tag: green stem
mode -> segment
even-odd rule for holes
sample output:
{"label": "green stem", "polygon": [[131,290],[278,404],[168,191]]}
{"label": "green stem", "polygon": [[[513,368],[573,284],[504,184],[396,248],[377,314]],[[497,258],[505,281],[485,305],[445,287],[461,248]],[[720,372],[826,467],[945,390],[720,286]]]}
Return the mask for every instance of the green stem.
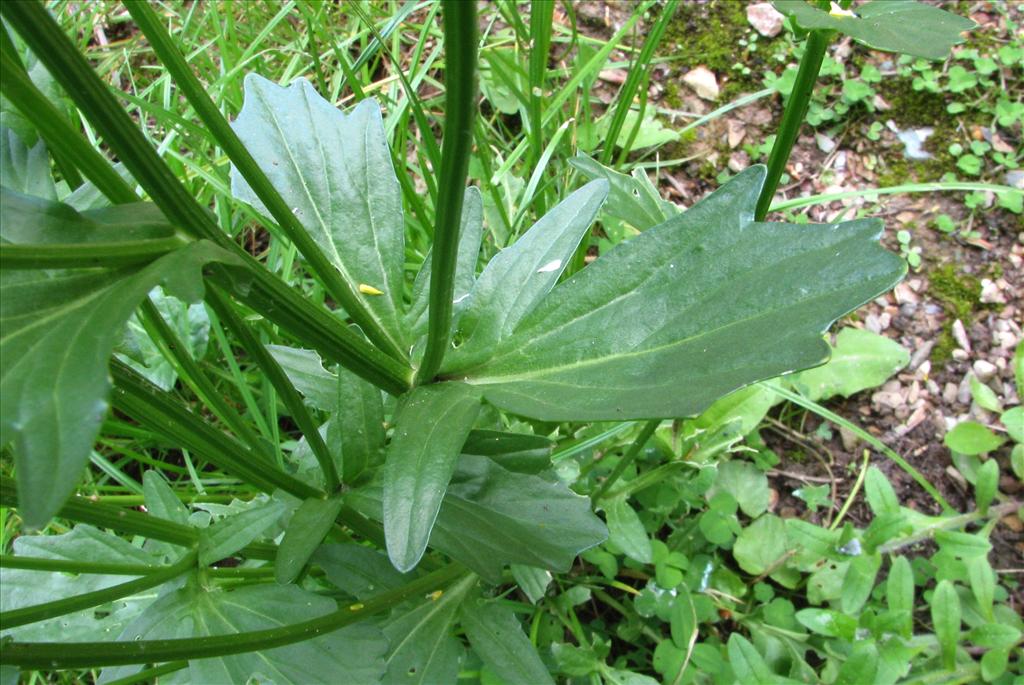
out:
{"label": "green stem", "polygon": [[227,435],[210,426],[177,402],[168,394],[153,386],[118,361],[114,361],[111,366],[115,387],[112,397],[114,405],[175,445],[196,453],[219,468],[234,474],[269,494],[279,488],[301,499],[323,496],[320,491],[279,470],[262,455],[252,452]]}
{"label": "green stem", "polygon": [[126,677],[107,682],[107,685],[134,685],[137,683],[153,683],[160,682],[158,677],[184,669],[188,667],[188,661],[175,661],[145,669]]}
{"label": "green stem", "polygon": [[393,395],[399,395],[411,388],[412,368],[390,357],[348,328],[326,309],[312,305],[302,294],[262,269],[240,271],[237,275],[244,282],[249,274],[256,277],[243,287],[228,269],[214,265],[209,268],[214,282],[231,293],[235,298],[283,329],[303,344],[317,350],[326,359],[340,364],[365,380]]}
{"label": "green stem", "polygon": [[80,574],[131,575],[146,575],[161,571],[160,567],[137,564],[135,565],[119,563],[86,562],[64,559],[55,559],[17,555],[0,555],[0,568],[7,568]]}
{"label": "green stem", "polygon": [[931,538],[938,532],[943,530],[960,529],[973,522],[986,519],[997,520],[1020,509],[1023,504],[1018,501],[1008,501],[992,507],[986,512],[974,511],[938,520],[933,524],[919,530],[909,536],[889,541],[879,546],[876,551],[882,554],[888,554]]}
{"label": "green stem", "polygon": [[[83,180],[78,170],[65,154],[62,143],[54,145],[55,141],[42,135],[49,152],[53,158],[58,169],[71,189],[76,189],[83,184]],[[5,27],[0,26],[0,49],[7,56],[11,57],[14,65],[21,74],[28,75],[10,36]],[[3,68],[5,74],[9,72],[6,62]]]}
{"label": "green stem", "polygon": [[[678,7],[678,0],[670,0],[661,9],[658,18],[651,27],[635,61],[628,70],[627,77],[616,98],[616,104],[609,127],[608,132],[603,141],[604,147],[601,154],[601,162],[607,166],[611,163],[614,153],[615,147],[638,90],[645,77],[649,75],[650,64],[665,32]],[[642,106],[637,114],[637,124],[640,125],[644,111]],[[623,153],[628,149],[628,145]]]}
{"label": "green stem", "polygon": [[334,462],[317,426],[305,405],[300,395],[279,365],[236,312],[228,300],[212,287],[208,292],[206,301],[220,320],[233,334],[273,386],[306,439],[324,475],[327,492],[332,493],[338,490],[340,483]]}
{"label": "green stem", "polygon": [[604,497],[609,490],[619,479],[626,469],[634,460],[660,424],[660,420],[652,420],[645,423],[637,437],[609,475],[591,496],[591,500],[595,504]]}
{"label": "green stem", "polygon": [[959,191],[964,192],[991,192],[999,194],[1021,193],[1021,191],[1011,186],[995,184],[955,181],[957,182],[936,182],[916,184],[909,184],[880,188],[872,188],[834,193],[822,194],[785,200],[772,205],[771,211],[783,211],[852,198],[864,198],[870,201],[881,195],[916,193],[947,192]]}
{"label": "green stem", "polygon": [[174,331],[166,322],[152,301],[147,297],[143,302],[139,311],[140,319],[147,333],[186,384],[190,387],[209,409],[219,419],[255,453],[265,453],[264,445],[233,407],[229,405],[219,393],[211,380],[202,370]]}
{"label": "green stem", "polygon": [[765,384],[774,392],[796,405],[801,406],[838,425],[845,427],[866,442],[889,458],[909,475],[947,512],[954,511],[947,501],[924,476],[897,453],[862,428],[838,415],[819,404],[795,392],[789,390],[775,383]]}
{"label": "green stem", "polygon": [[457,256],[461,215],[476,113],[477,12],[475,3],[451,0],[444,4],[444,33],[446,57],[445,85],[446,91],[446,113],[440,174],[440,186],[432,252],[427,343],[421,366],[417,374],[417,382],[430,382],[440,368],[449,344],[454,290],[454,273]]}
{"label": "green stem", "polygon": [[329,357],[388,392],[399,393],[410,387],[412,371],[408,365],[387,355],[355,334],[329,313],[312,304],[265,269],[215,225],[207,209],[198,204],[152,147],[104,83],[42,5],[34,0],[0,3],[0,13],[18,32],[93,124],[107,143],[172,224],[192,236],[208,239],[239,257],[246,265],[235,278],[226,268],[210,268],[213,276],[240,299],[276,323],[288,322],[292,335],[311,344]]}
{"label": "green stem", "polygon": [[[551,37],[553,12],[555,4],[553,0],[534,0],[530,5],[530,20],[529,29],[530,37],[528,70],[530,91],[528,112],[530,125],[530,163],[528,168],[535,168],[538,164],[544,149],[543,121],[542,116]],[[543,206],[539,211],[543,212]]]}
{"label": "green stem", "polygon": [[41,604],[0,612],[0,626],[5,630],[63,615],[100,605],[133,595],[172,580],[196,565],[197,553],[193,550],[183,556],[181,560],[170,566],[137,579],[99,590]]}
{"label": "green stem", "polygon": [[755,215],[756,221],[763,221],[767,215],[780,179],[806,115],[812,94],[822,62],[832,35],[831,31],[812,30],[809,33],[794,85],[785,109],[768,162],[768,173],[757,204]]}
{"label": "green stem", "polygon": [[[137,535],[182,546],[192,546],[198,542],[198,533],[195,528],[150,516],[134,510],[105,504],[86,497],[71,497],[58,512],[57,517],[85,523],[131,535]],[[0,506],[9,507],[17,507],[17,489],[13,479],[0,475]]]}
{"label": "green stem", "polygon": [[142,0],[126,0],[125,5],[166,69],[215,139],[287,236],[297,247],[327,291],[344,309],[372,341],[396,359],[405,359],[405,353],[366,305],[364,297],[358,293],[358,284],[350,283],[327,258],[252,156],[194,74],[150,5]]}
{"label": "green stem", "polygon": [[37,129],[50,149],[59,149],[68,162],[82,171],[85,175],[112,203],[136,203],[139,199],[130,186],[111,165],[64,117],[50,101],[42,94],[16,62],[4,52],[0,56],[0,70],[3,74],[0,85],[3,95],[8,98]]}
{"label": "green stem", "polygon": [[0,269],[56,269],[100,267],[120,267],[148,263],[168,253],[185,246],[189,241],[177,236],[137,241],[61,244],[22,244],[8,243],[0,244]]}
{"label": "green stem", "polygon": [[421,597],[448,585],[465,572],[460,566],[452,564],[395,590],[383,593],[365,602],[344,606],[329,614],[303,622],[281,627],[235,634],[188,638],[118,642],[6,642],[0,652],[0,663],[16,665],[24,669],[88,668],[92,667],[218,657],[284,646],[329,633],[387,610],[413,597]]}

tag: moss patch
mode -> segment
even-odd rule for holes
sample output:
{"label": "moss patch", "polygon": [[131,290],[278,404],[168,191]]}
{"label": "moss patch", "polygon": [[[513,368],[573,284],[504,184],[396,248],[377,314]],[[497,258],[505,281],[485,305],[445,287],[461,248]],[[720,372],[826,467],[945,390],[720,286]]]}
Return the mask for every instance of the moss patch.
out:
{"label": "moss patch", "polygon": [[881,186],[897,185],[915,179],[920,182],[937,181],[945,173],[956,168],[956,158],[948,152],[948,143],[957,139],[956,120],[946,112],[946,97],[941,93],[914,90],[910,78],[895,78],[881,82],[878,86],[879,92],[892,108],[883,113],[885,117],[890,118],[903,128],[925,126],[934,128],[934,132],[924,143],[923,148],[934,156],[931,160],[909,161],[903,157],[901,145],[894,146],[885,159],[887,169],[878,176]]}
{"label": "moss patch", "polygon": [[971,275],[959,273],[954,264],[945,264],[929,272],[929,293],[942,303],[947,315],[942,331],[931,354],[932,362],[943,362],[949,359],[957,345],[952,334],[953,321],[959,319],[968,325],[974,312],[982,306],[980,298],[981,292],[980,282]]}
{"label": "moss patch", "polygon": [[[770,43],[780,38],[771,39],[757,35],[757,51],[746,51],[739,42],[750,39],[753,32],[746,18],[746,4],[735,0],[711,0],[705,4],[688,0],[680,4],[673,20],[667,28],[658,49],[659,54],[673,59],[684,72],[702,64],[715,73],[721,86],[719,102],[727,102],[741,93],[754,91],[761,87],[760,80],[766,58],[772,54]],[[750,68],[750,73],[744,76],[732,66],[739,62]]]}

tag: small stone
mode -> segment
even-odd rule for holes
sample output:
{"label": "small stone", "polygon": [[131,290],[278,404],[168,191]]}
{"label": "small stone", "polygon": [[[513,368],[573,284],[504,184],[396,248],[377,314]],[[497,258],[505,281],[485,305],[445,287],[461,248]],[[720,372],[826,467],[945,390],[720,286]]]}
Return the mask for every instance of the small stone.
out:
{"label": "small stone", "polygon": [[986,383],[994,377],[997,371],[997,367],[993,364],[985,360],[978,360],[973,363],[972,368],[979,381]]}
{"label": "small stone", "polygon": [[853,451],[861,441],[860,437],[848,429],[842,426],[840,426],[839,430],[842,443],[845,450],[849,452]]}
{"label": "small stone", "polygon": [[959,318],[952,324],[952,334],[955,340],[961,349],[969,353],[972,348],[963,323]]}
{"label": "small stone", "polygon": [[880,328],[882,331],[886,330],[890,327],[892,320],[891,314],[887,312],[883,312],[878,318]]}
{"label": "small stone", "polygon": [[947,404],[952,404],[957,400],[958,387],[955,383],[948,382],[943,386],[942,397],[943,401]]}
{"label": "small stone", "polygon": [[770,37],[775,37],[781,32],[783,25],[784,18],[782,14],[776,10],[772,4],[768,2],[761,2],[752,4],[747,6],[747,20],[756,31],[763,36]]}
{"label": "small stone", "polygon": [[1018,169],[1008,171],[1005,175],[1005,180],[1006,184],[1017,189],[1024,190],[1024,170]]}
{"label": "small stone", "polygon": [[815,139],[817,146],[823,153],[828,154],[832,152],[836,147],[836,142],[828,136],[822,133],[815,133]]}
{"label": "small stone", "polygon": [[729,119],[727,123],[727,141],[730,149],[736,148],[744,138],[746,133],[746,127],[744,123],[737,119]]}
{"label": "small stone", "polygon": [[904,153],[905,157],[912,160],[927,160],[933,157],[931,153],[924,149],[924,143],[934,132],[934,128],[928,127],[923,128],[902,130],[897,133],[898,139],[903,143],[905,148]]}
{"label": "small stone", "polygon": [[913,371],[917,370],[928,358],[935,344],[934,340],[922,342],[920,346],[915,349],[911,356],[908,366],[908,370]]}
{"label": "small stone", "polygon": [[738,173],[750,165],[750,159],[748,154],[744,151],[735,151],[730,156],[727,165],[729,169],[735,173]]}
{"label": "small stone", "polygon": [[683,82],[695,91],[698,97],[706,100],[713,101],[717,99],[719,94],[719,88],[715,74],[704,66],[698,66],[687,73],[683,78]]}
{"label": "small stone", "polygon": [[958,386],[956,400],[963,405],[970,405],[972,400],[972,394],[970,384],[970,376],[969,374],[963,378],[963,379]]}
{"label": "small stone", "polygon": [[954,360],[959,361],[968,361],[970,354],[965,350],[957,348],[951,352],[951,356]]}
{"label": "small stone", "polygon": [[934,380],[930,379],[926,381],[926,387],[930,396],[937,397],[941,394],[941,390],[938,385]]}
{"label": "small stone", "polygon": [[986,278],[981,280],[981,291],[980,300],[982,303],[997,304],[1006,304],[1006,298],[1002,291],[995,281]]}
{"label": "small stone", "polygon": [[865,319],[864,324],[866,329],[876,334],[880,334],[882,329],[880,324],[879,317],[874,314],[869,314]]}
{"label": "small stone", "polygon": [[1012,514],[1002,518],[1001,522],[1017,534],[1024,530],[1024,524],[1016,514]]}
{"label": "small stone", "polygon": [[919,382],[915,380],[912,383],[907,394],[906,401],[910,404],[915,404],[919,398],[920,392],[920,386]]}

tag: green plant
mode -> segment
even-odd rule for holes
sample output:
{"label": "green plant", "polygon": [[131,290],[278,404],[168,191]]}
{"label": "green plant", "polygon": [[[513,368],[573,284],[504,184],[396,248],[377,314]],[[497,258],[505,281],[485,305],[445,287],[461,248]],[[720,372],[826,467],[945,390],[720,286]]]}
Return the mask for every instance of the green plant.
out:
{"label": "green plant", "polygon": [[[762,625],[731,602],[747,592],[737,572],[712,562],[727,547],[763,596],[821,572],[811,589],[844,578],[840,600],[847,614],[865,604],[885,552],[980,518],[927,517],[899,507],[872,469],[863,481],[882,523],[866,532],[840,526],[842,511],[827,532],[786,524],[766,512],[767,487],[759,467],[736,460],[712,464],[754,429],[781,396],[807,403],[877,385],[905,362],[902,352],[844,330],[830,364],[774,384],[749,384],[824,361],[833,349],[820,335],[834,320],[896,283],[905,266],[878,246],[879,222],[867,219],[823,226],[762,222],[805,109],[817,58],[831,34],[816,33],[768,166],[747,169],[685,213],[660,199],[645,177],[628,177],[581,158],[574,166],[596,179],[565,197],[477,274],[486,201],[466,183],[475,131],[476,8],[471,3],[444,4],[444,144],[422,153],[427,202],[419,202],[404,167],[396,170],[378,105],[366,99],[343,115],[301,79],[285,89],[253,74],[245,79],[244,104],[232,127],[206,93],[148,3],[129,2],[129,11],[211,137],[233,165],[210,214],[159,156],[40,4],[5,3],[2,14],[59,82],[125,168],[113,167],[36,87],[12,40],[3,43],[4,93],[36,128],[46,147],[3,136],[19,188],[3,189],[3,439],[6,466],[0,497],[31,529],[51,525],[51,535],[21,535],[5,557],[2,664],[42,670],[104,666],[105,680],[142,681],[186,669],[192,681],[308,680],[450,682],[463,670],[507,682],[549,682],[553,676],[535,646],[550,646],[558,673],[645,683],[626,663],[608,664],[610,637],[581,630],[575,611],[591,592],[628,617],[621,630],[645,631],[634,616],[667,615],[673,641],[653,655],[655,668],[681,682],[689,660],[716,679],[779,681],[779,670],[742,634],[696,644],[698,627],[728,608],[756,640]],[[781,602],[766,622],[787,650],[807,639],[846,680],[864,677],[871,654],[845,654],[858,629],[872,630],[886,664],[914,649],[885,636],[895,622],[905,627],[916,596],[900,563],[889,613],[862,627],[836,612],[804,608],[791,623]],[[543,170],[555,147],[543,144],[545,52],[530,56],[523,153],[541,169],[526,185],[525,203],[562,195]],[[528,637],[516,616],[532,607],[494,595],[494,587],[514,581],[535,603],[582,552],[603,574],[559,592],[547,624],[537,612]],[[607,209],[640,233],[570,276],[570,262],[608,195]],[[620,587],[615,553],[655,566],[656,583],[636,591],[635,613],[603,590]],[[629,430],[644,420],[611,471],[586,474],[571,455]],[[702,539],[650,540],[646,530],[706,497],[709,507],[694,523]],[[134,493],[129,500],[71,498],[89,461]],[[404,202],[432,235],[430,256],[407,284]],[[960,615],[934,617],[935,637],[919,648],[955,667]],[[204,364],[186,303],[201,301],[227,370]],[[978,645],[1007,652],[1020,633],[987,602]],[[229,236],[238,214],[266,226],[272,248],[262,262]],[[535,48],[551,39],[545,4],[521,30]],[[129,471],[115,462],[124,442],[161,456]],[[45,156],[48,147],[86,183],[65,172],[55,185]],[[957,579],[941,580],[933,606],[953,607]],[[557,422],[615,422],[593,433],[560,430]],[[875,366],[843,373],[846,353],[874,358]],[[134,313],[133,334],[153,346],[148,353],[118,336]],[[624,130],[632,109],[617,107],[608,130]],[[778,544],[803,534],[793,565]],[[359,91],[355,65],[339,56],[348,84]],[[785,677],[804,677],[810,667],[801,655]],[[651,441],[659,446],[652,468],[640,470]],[[689,416],[676,432],[660,420]],[[579,439],[555,447],[549,433]],[[387,40],[374,28],[366,50]],[[810,601],[837,599],[823,588]]]}

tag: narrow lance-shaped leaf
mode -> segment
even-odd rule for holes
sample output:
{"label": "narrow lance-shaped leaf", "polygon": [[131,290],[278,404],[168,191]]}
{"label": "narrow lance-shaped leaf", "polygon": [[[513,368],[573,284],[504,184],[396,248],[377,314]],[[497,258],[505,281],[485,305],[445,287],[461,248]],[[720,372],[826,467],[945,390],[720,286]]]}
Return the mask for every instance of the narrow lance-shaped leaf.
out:
{"label": "narrow lance-shaped leaf", "polygon": [[416,387],[405,399],[395,415],[395,431],[386,455],[383,492],[384,528],[389,556],[398,570],[407,571],[415,566],[423,554],[462,446],[480,409],[479,395],[469,386],[455,382]]}
{"label": "narrow lance-shaped leaf", "polygon": [[[454,277],[453,310],[453,326],[457,324],[459,315],[467,302],[468,296],[476,280],[476,270],[483,234],[483,211],[481,193],[476,187],[468,187],[465,192],[461,221],[457,262]],[[417,337],[426,333],[428,318],[429,288],[431,269],[431,255],[429,251],[413,283],[412,302],[406,316],[406,325],[412,336]]]}
{"label": "narrow lance-shaped leaf", "polygon": [[539,657],[536,649],[523,632],[522,627],[510,609],[500,604],[479,599],[470,599],[463,603],[461,612],[462,624],[474,650],[495,673],[501,681],[510,685],[541,685],[555,682]]}
{"label": "narrow lance-shaped leaf", "polygon": [[791,383],[799,389],[801,393],[815,401],[829,398],[838,394],[847,397],[862,390],[880,386],[890,377],[909,363],[910,356],[907,350],[891,339],[864,329],[848,327],[839,332],[829,362],[819,367],[802,372],[791,379]]}
{"label": "narrow lance-shaped leaf", "polygon": [[620,245],[558,286],[497,346],[491,359],[472,369],[442,368],[442,374],[477,386],[487,400],[508,411],[549,420],[615,420],[686,416],[699,413],[720,396],[755,381],[823,363],[830,351],[820,335],[834,320],[895,284],[905,273],[905,263],[877,243],[882,225],[876,220],[805,226],[753,222],[754,208],[765,177],[765,167],[755,166],[743,172],[687,212]]}
{"label": "narrow lance-shaped leaf", "polygon": [[327,435],[328,442],[336,448],[340,446],[342,465],[342,481],[351,485],[366,469],[380,465],[384,460],[384,445],[385,439],[383,406],[380,390],[341,367],[338,378],[338,411],[329,424]]}
{"label": "narrow lance-shaped leaf", "polygon": [[204,565],[212,564],[233,554],[247,545],[260,536],[275,523],[283,511],[283,504],[277,500],[271,500],[261,506],[257,506],[225,517],[217,521],[207,528],[200,531],[199,546],[199,562]]}
{"label": "narrow lance-shaped leaf", "polygon": [[342,507],[343,502],[340,494],[327,499],[315,498],[306,499],[294,513],[285,531],[284,537],[279,546],[275,560],[275,577],[278,582],[284,584],[293,583],[333,525]]}
{"label": "narrow lance-shaped leaf", "polygon": [[382,683],[386,685],[432,685],[436,683],[452,683],[458,679],[459,661],[464,650],[460,641],[452,635],[452,626],[459,607],[477,580],[472,574],[452,586],[438,596],[429,596],[419,604],[409,609],[401,608],[396,610],[382,628],[391,645],[385,659],[387,669]]}
{"label": "narrow lance-shaped leaf", "polygon": [[935,635],[941,651],[943,664],[947,670],[952,670],[955,666],[957,648],[961,623],[961,603],[952,582],[948,580],[942,580],[937,585],[934,591],[931,602],[931,614]]}
{"label": "narrow lance-shaped leaf", "polygon": [[558,281],[576,248],[588,230],[608,191],[608,183],[602,179],[588,183],[546,214],[510,247],[498,253],[487,265],[469,294],[456,338],[462,342],[447,355],[443,369],[465,369],[486,360],[497,342],[511,334],[518,323],[532,311]]}
{"label": "narrow lance-shaped leaf", "polygon": [[[1,271],[0,276],[0,428],[4,445],[13,440],[19,487],[19,507],[27,526],[41,526],[56,512],[76,484],[106,412],[110,387],[107,364],[124,324],[140,300],[156,285],[187,301],[197,301],[203,294],[202,267],[211,261],[234,262],[236,258],[209,242],[201,241],[167,254],[141,268]],[[59,205],[50,208],[69,220],[83,216]],[[7,220],[6,212],[3,221],[5,235],[23,230]],[[75,239],[88,240],[91,234],[78,224]],[[117,225],[125,219],[123,213],[91,215],[118,217]]]}
{"label": "narrow lance-shaped leaf", "polygon": [[803,0],[774,0],[775,7],[805,29],[822,29],[838,31],[871,48],[891,52],[902,53],[932,60],[945,59],[953,46],[964,42],[963,33],[976,27],[974,22],[936,7],[912,0],[877,0],[845,10],[824,11]]}
{"label": "narrow lance-shaped leaf", "polygon": [[[533,475],[510,472],[486,457],[462,455],[431,533],[430,545],[461,562],[479,574],[488,582],[499,583],[504,566],[515,563],[561,572],[568,571],[577,554],[603,542],[607,537],[607,530],[603,522],[591,511],[589,499],[575,493],[564,484]],[[382,519],[381,488],[375,482],[349,492],[348,503],[365,515],[378,520]]]}
{"label": "narrow lance-shaped leaf", "polygon": [[[233,127],[266,176],[353,291],[363,293],[368,310],[401,350],[405,348],[400,316],[404,250],[404,224],[400,190],[386,141],[379,105],[374,100],[364,100],[346,115],[321,97],[307,80],[301,79],[283,88],[253,73],[245,77],[245,103]],[[232,168],[232,191],[235,196],[267,214],[266,208],[236,169]]]}

